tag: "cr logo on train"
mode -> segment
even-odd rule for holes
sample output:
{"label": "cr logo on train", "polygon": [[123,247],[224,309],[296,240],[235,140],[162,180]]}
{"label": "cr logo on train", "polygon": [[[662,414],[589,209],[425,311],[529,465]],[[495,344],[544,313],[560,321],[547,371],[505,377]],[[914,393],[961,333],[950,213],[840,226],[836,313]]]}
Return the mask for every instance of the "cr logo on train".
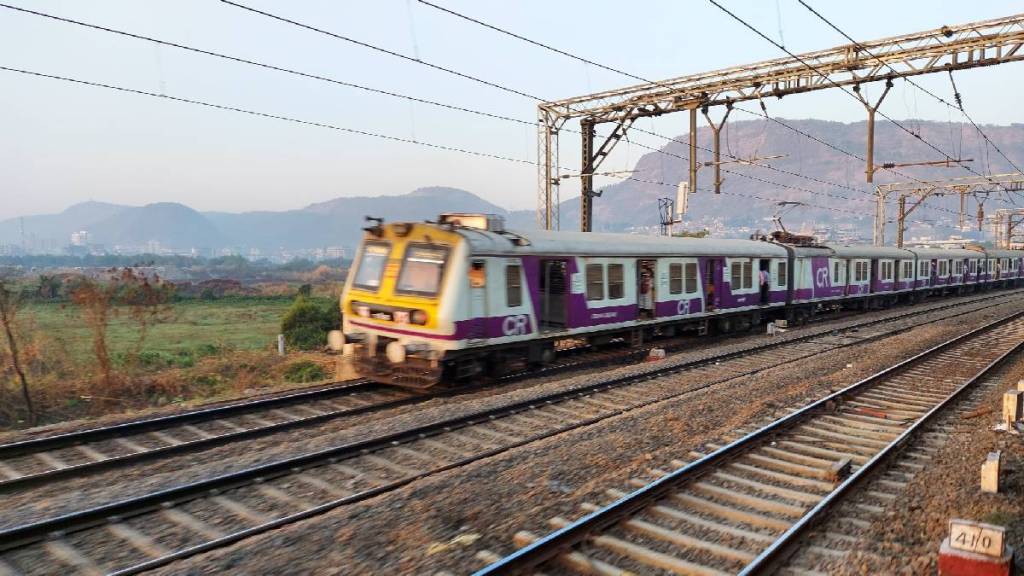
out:
{"label": "cr logo on train", "polygon": [[527,327],[528,319],[526,315],[521,314],[505,317],[502,324],[502,331],[505,336],[514,336],[523,335],[529,333]]}

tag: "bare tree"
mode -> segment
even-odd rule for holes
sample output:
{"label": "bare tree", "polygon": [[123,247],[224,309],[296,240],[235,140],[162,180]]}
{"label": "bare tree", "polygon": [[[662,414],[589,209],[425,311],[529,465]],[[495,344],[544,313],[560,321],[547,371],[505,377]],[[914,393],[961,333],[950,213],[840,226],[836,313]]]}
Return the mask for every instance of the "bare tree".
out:
{"label": "bare tree", "polygon": [[19,351],[15,324],[17,315],[21,304],[17,295],[4,280],[0,278],[0,324],[4,331],[13,369],[19,380],[22,394],[28,416],[28,422],[31,427],[38,423],[38,417],[32,402],[27,377],[21,363],[21,357]]}
{"label": "bare tree", "polygon": [[93,340],[93,351],[96,358],[103,386],[109,391],[113,388],[114,380],[110,355],[107,340],[107,333],[111,317],[117,314],[114,308],[114,298],[117,288],[113,283],[104,285],[90,278],[83,278],[76,282],[69,292],[71,300],[80,309],[87,324],[92,332]]}

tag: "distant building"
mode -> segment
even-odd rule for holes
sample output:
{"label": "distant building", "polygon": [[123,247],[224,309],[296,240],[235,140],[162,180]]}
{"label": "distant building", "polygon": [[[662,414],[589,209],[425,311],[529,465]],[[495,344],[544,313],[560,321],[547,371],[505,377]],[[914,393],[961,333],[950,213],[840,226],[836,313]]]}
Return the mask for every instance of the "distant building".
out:
{"label": "distant building", "polygon": [[70,236],[70,242],[71,246],[82,247],[86,247],[90,242],[90,232],[83,230],[77,232],[73,232]]}

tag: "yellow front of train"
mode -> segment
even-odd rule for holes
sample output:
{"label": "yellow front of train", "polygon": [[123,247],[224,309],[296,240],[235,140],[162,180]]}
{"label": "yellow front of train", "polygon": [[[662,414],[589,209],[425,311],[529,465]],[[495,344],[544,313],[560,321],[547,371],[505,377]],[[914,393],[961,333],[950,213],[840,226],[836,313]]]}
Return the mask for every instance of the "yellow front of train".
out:
{"label": "yellow front of train", "polygon": [[454,346],[454,326],[449,292],[454,292],[457,255],[465,249],[462,237],[451,229],[434,224],[401,222],[384,224],[379,222],[367,228],[348,275],[341,299],[346,355],[360,376],[384,383],[416,388],[426,388],[439,382],[442,378],[444,353]]}

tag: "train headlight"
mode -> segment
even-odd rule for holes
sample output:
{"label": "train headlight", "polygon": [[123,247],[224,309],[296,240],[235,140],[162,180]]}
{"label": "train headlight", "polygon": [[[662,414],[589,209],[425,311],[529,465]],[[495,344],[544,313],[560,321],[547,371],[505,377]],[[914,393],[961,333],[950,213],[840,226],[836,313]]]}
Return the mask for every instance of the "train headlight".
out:
{"label": "train headlight", "polygon": [[387,344],[385,352],[389,361],[395,364],[403,363],[406,358],[406,349],[405,345],[397,341],[393,341]]}
{"label": "train headlight", "polygon": [[413,310],[410,315],[410,319],[413,324],[421,325],[425,325],[428,320],[428,316],[426,312],[422,310]]}

